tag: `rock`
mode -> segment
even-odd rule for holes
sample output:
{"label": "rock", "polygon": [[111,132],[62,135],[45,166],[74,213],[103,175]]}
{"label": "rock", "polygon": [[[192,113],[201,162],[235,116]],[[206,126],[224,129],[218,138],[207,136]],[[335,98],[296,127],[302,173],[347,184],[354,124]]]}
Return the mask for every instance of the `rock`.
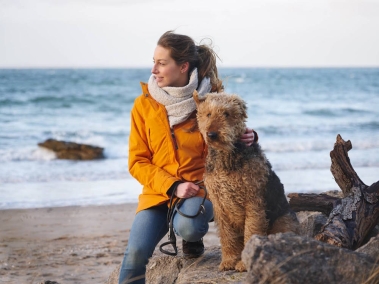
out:
{"label": "rock", "polygon": [[[159,284],[174,283],[178,284],[191,283],[317,283],[363,283],[370,275],[374,276],[371,283],[379,283],[379,268],[376,269],[375,261],[379,252],[379,246],[378,225],[372,232],[370,241],[355,251],[339,248],[316,240],[312,238],[326,222],[327,218],[323,213],[304,211],[296,213],[300,223],[300,236],[290,233],[265,236],[254,235],[246,245],[242,255],[243,260],[248,268],[248,272],[225,271],[221,272],[217,270],[221,260],[221,249],[219,245],[207,247],[203,256],[196,259],[184,259],[181,255],[181,248],[178,246],[178,256],[174,257],[163,254],[157,249],[147,266],[146,283],[151,284]],[[120,266],[119,264],[110,276],[106,284],[117,284]]]}
{"label": "rock", "polygon": [[364,253],[371,256],[372,258],[376,259],[379,255],[379,236],[375,236],[375,237],[370,238],[370,240],[364,245],[356,250],[354,251],[357,252]]}
{"label": "rock", "polygon": [[[248,271],[246,279],[244,283],[310,283],[361,283],[368,278],[374,271],[376,266],[375,259],[368,255],[341,248],[317,241],[311,238],[288,233],[265,236],[253,235],[245,247],[242,254],[242,258],[247,267]],[[379,276],[376,277],[372,283],[378,283]]]}
{"label": "rock", "polygon": [[[206,253],[199,258],[191,259],[186,259],[180,256],[174,258],[164,255],[153,257],[149,262],[147,268],[146,283],[174,283],[178,284],[193,283],[240,283],[245,279],[246,273],[243,273],[234,271],[220,272],[218,268],[221,258],[221,253],[220,246],[213,246],[206,249]],[[163,270],[166,273],[162,273]]]}
{"label": "rock", "polygon": [[112,272],[110,276],[108,278],[106,283],[104,284],[118,284],[119,275],[121,264],[119,264]]}
{"label": "rock", "polygon": [[326,223],[327,219],[327,217],[323,214],[319,212],[303,211],[301,211],[296,213],[300,224],[300,230],[299,234],[304,236],[313,237],[319,232],[322,226]]}
{"label": "rock", "polygon": [[[221,260],[221,253],[220,246],[213,246],[206,248],[205,254],[198,258],[188,259],[183,258],[179,249],[178,256],[175,257],[166,255],[158,251],[148,262],[146,276],[146,283],[151,284],[160,284],[173,283],[178,284],[201,283],[242,283],[246,276],[246,272],[227,271],[223,272],[217,271]],[[120,266],[119,264],[107,280],[106,284],[117,284]]]}
{"label": "rock", "polygon": [[58,159],[82,160],[89,160],[100,159],[104,158],[103,151],[104,149],[100,147],[89,145],[84,144],[80,144],[72,142],[61,141],[53,139],[48,139],[42,143],[38,143],[38,146],[46,148],[51,150],[55,152]]}

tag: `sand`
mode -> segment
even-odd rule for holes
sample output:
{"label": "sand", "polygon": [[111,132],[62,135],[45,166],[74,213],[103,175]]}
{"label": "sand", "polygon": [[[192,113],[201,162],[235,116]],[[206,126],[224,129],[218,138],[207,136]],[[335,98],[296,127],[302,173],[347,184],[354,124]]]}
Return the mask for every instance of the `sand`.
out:
{"label": "sand", "polygon": [[[128,239],[130,228],[135,214],[136,204],[123,204],[119,205],[93,206],[80,207],[78,206],[66,207],[29,209],[18,209],[0,210],[0,283],[43,283],[48,280],[57,282],[61,284],[68,283],[105,283],[108,277],[117,265],[121,263]],[[220,244],[213,222],[204,240],[205,246]],[[181,246],[181,241],[178,237],[177,245]],[[161,241],[168,241],[166,237]]]}

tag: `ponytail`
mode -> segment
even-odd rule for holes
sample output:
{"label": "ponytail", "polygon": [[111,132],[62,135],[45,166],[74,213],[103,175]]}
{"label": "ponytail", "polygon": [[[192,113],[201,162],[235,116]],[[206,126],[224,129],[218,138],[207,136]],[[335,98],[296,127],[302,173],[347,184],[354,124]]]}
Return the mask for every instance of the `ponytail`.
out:
{"label": "ponytail", "polygon": [[218,92],[223,91],[223,87],[222,82],[218,77],[218,71],[216,63],[218,56],[210,46],[206,45],[197,45],[198,61],[197,67],[198,69],[198,74],[199,82],[205,77],[209,77],[212,87],[212,92]]}

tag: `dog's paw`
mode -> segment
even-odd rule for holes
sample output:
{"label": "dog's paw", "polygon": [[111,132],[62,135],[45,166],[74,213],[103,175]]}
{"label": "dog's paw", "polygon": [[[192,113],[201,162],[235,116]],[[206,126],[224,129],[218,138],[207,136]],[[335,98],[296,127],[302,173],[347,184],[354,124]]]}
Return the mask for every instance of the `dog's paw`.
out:
{"label": "dog's paw", "polygon": [[241,259],[235,266],[235,270],[241,272],[247,271],[245,265]]}
{"label": "dog's paw", "polygon": [[235,268],[236,262],[238,261],[234,260],[225,260],[227,261],[222,261],[219,267],[220,272],[221,271],[234,270]]}

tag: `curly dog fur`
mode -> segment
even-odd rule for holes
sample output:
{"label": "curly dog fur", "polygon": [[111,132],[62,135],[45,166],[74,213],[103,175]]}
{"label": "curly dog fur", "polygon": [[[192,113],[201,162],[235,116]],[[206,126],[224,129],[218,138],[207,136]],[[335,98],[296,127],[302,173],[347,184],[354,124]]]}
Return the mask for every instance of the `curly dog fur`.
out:
{"label": "curly dog fur", "polygon": [[246,243],[253,234],[265,235],[274,233],[291,231],[296,233],[298,229],[298,221],[295,214],[290,210],[283,186],[263,152],[259,144],[255,143],[249,147],[244,143],[239,142],[239,138],[246,131],[245,121],[247,117],[246,104],[239,96],[226,94],[208,94],[200,99],[196,91],[193,96],[197,106],[197,116],[198,126],[208,146],[208,151],[204,181],[214,208],[215,219],[218,229],[221,243],[222,259],[219,269],[245,271],[245,266],[241,259],[241,253]]}

